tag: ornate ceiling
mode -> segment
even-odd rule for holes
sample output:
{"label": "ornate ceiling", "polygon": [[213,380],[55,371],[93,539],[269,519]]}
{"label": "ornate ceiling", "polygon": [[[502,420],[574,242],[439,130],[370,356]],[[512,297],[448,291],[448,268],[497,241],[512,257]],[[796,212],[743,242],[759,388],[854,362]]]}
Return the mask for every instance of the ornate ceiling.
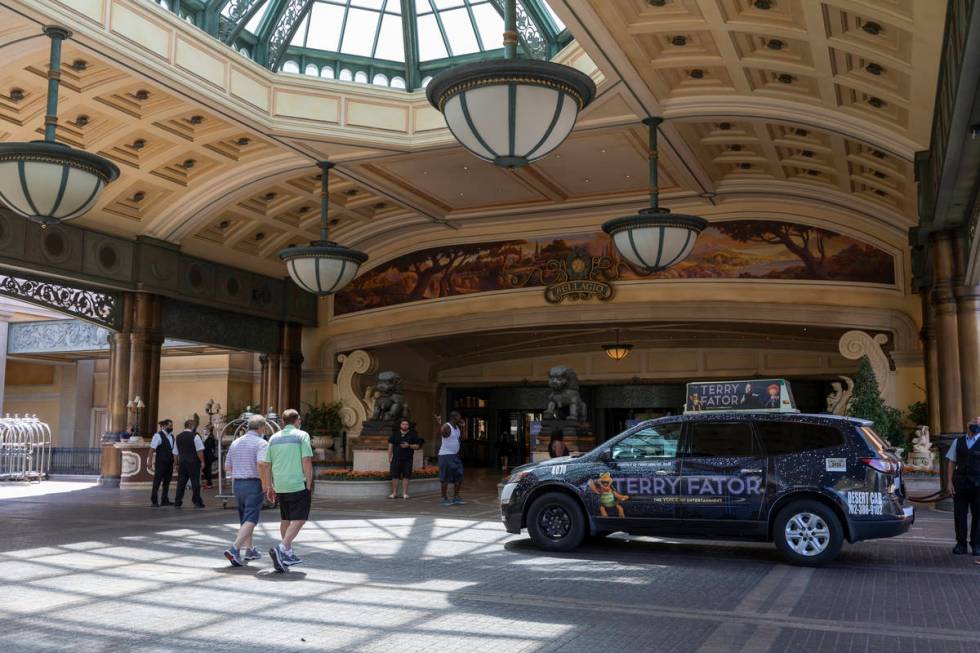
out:
{"label": "ornate ceiling", "polygon": [[551,0],[552,7],[578,40],[557,57],[590,73],[599,85],[599,97],[558,152],[531,167],[511,172],[478,161],[459,147],[420,94],[297,75],[274,75],[148,0],[19,0],[0,10],[0,141],[39,139],[43,123],[47,45],[38,35],[41,22],[70,22],[77,35],[65,47],[59,139],[112,159],[123,173],[80,224],[119,235],[151,237],[178,243],[186,252],[282,277],[277,250],[316,238],[318,192],[314,160],[327,157],[339,163],[331,183],[332,238],[382,259],[438,242],[489,239],[505,234],[593,230],[602,218],[634,210],[646,202],[646,144],[640,116],[664,114],[662,197],[667,206],[717,219],[778,214],[812,222],[828,221],[856,235],[900,248],[916,219],[912,161],[915,152],[927,148],[946,4],[932,0],[616,0]]}

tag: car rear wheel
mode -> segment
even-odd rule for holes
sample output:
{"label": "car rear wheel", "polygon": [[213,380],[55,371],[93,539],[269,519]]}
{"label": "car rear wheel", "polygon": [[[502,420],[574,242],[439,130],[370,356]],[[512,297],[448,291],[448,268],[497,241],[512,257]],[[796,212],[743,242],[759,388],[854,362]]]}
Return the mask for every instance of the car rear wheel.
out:
{"label": "car rear wheel", "polygon": [[527,517],[527,528],[533,542],[540,548],[551,551],[569,551],[579,546],[585,537],[586,529],[585,516],[579,505],[572,497],[560,492],[549,492],[537,498],[530,507]]}
{"label": "car rear wheel", "polygon": [[839,555],[843,540],[843,528],[839,519],[832,509],[817,501],[809,500],[800,500],[792,503],[779,512],[773,526],[773,535],[776,546],[787,560],[793,564],[805,566],[818,566],[832,561]]}

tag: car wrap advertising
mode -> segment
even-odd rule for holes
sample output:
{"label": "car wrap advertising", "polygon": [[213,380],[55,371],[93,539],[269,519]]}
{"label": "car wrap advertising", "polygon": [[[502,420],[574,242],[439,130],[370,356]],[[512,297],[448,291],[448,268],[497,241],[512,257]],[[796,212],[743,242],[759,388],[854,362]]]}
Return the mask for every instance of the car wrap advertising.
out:
{"label": "car wrap advertising", "polygon": [[789,383],[783,379],[756,379],[750,380],[688,383],[685,413],[720,411],[767,411],[792,412],[796,409]]}

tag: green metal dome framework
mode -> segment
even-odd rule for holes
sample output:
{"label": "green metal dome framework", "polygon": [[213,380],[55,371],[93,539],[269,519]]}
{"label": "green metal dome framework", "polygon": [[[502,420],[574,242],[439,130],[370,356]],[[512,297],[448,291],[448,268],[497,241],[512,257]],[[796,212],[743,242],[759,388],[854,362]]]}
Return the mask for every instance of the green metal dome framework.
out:
{"label": "green metal dome framework", "polygon": [[[504,57],[502,44],[504,0],[156,0],[158,4],[271,70],[415,90],[424,87],[435,73],[460,64]],[[564,25],[544,0],[517,0],[517,18],[521,56],[528,59],[549,59],[573,39]]]}

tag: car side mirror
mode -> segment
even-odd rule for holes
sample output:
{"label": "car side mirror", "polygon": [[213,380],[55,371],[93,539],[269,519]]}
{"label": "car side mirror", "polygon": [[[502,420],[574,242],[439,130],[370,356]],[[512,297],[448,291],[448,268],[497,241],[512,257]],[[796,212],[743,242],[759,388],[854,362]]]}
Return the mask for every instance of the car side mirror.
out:
{"label": "car side mirror", "polygon": [[613,461],[612,453],[610,449],[606,449],[601,452],[598,457],[598,460],[602,462],[608,463]]}

